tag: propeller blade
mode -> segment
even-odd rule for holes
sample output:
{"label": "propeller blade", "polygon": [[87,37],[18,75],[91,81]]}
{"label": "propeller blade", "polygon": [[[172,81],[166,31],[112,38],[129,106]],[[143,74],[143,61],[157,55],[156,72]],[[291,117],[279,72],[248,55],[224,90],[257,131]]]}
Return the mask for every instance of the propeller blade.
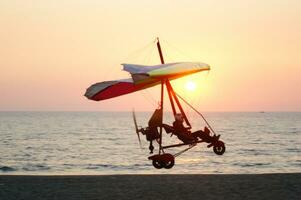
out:
{"label": "propeller blade", "polygon": [[137,123],[136,117],[134,109],[133,108],[132,114],[135,127],[135,128],[137,135],[140,147],[141,148],[142,148],[140,136]]}

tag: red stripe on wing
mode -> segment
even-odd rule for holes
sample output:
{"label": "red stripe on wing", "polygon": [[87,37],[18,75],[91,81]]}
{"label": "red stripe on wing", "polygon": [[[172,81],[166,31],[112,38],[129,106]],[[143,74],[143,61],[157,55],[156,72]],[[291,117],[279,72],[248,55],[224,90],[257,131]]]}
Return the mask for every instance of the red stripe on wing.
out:
{"label": "red stripe on wing", "polygon": [[110,86],[94,95],[91,99],[97,101],[108,99],[126,94],[134,92],[141,89],[141,87],[129,82],[121,82],[114,85]]}

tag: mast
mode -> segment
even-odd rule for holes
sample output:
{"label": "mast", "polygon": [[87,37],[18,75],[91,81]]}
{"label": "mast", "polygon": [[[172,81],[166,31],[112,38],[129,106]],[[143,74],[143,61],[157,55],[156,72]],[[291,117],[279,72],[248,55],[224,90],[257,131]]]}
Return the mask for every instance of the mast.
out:
{"label": "mast", "polygon": [[160,58],[161,62],[161,64],[165,64],[162,52],[161,47],[158,36],[157,38],[157,46]]}
{"label": "mast", "polygon": [[[164,85],[166,85],[166,89],[168,94],[172,109],[174,116],[176,115],[176,111],[175,102],[176,104],[184,119],[184,120],[189,127],[190,129],[191,127],[191,125],[175,93],[167,77],[162,79],[161,80],[161,94],[160,107],[162,115],[161,119],[161,124],[159,132],[160,136],[159,145],[159,154],[161,154],[161,152],[165,153],[164,152],[162,145],[162,141],[163,123],[163,111],[164,93]],[[159,38],[157,38],[157,47],[160,58],[161,64],[165,64],[164,59],[162,52],[161,46],[159,40]]]}
{"label": "mast", "polygon": [[[165,80],[162,79],[161,82],[161,98],[160,107],[162,115],[161,120],[162,118],[161,123],[161,125],[159,129],[160,129],[159,134],[160,134],[159,147],[159,154],[161,153],[161,149],[163,152],[162,144],[162,140],[163,124],[163,110],[164,94],[164,86]],[[157,36],[157,46],[160,58],[161,64],[164,64],[164,60],[160,44],[159,39]]]}
{"label": "mast", "polygon": [[[170,96],[170,100],[171,99],[173,98],[179,109],[179,110],[181,113],[184,119],[184,120],[189,127],[190,129],[191,127],[191,125],[181,105],[176,94],[171,85],[169,80],[166,80],[166,83],[165,83]],[[176,112],[172,101],[171,102],[171,103],[174,115],[175,115]]]}
{"label": "mast", "polygon": [[[167,91],[171,105],[174,116],[175,116],[176,112],[175,104],[174,104],[173,100],[174,98],[175,102],[179,109],[184,119],[184,120],[189,127],[191,127],[191,125],[180,103],[168,79],[162,79],[161,84],[161,104],[162,114],[163,112],[163,96],[164,84],[166,85]],[[158,36],[157,38],[157,46],[160,58],[161,64],[165,64],[164,59],[162,52],[161,46],[159,40]],[[160,136],[161,134],[162,130],[160,128]],[[163,117],[162,115],[162,119],[163,120]],[[160,140],[161,141],[162,137]],[[162,121],[162,123],[164,122]]]}

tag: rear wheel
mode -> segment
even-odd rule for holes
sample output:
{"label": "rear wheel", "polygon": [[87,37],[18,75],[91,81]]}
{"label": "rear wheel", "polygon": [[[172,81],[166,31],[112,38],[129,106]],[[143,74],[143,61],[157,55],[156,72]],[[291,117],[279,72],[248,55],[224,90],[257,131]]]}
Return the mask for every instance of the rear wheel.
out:
{"label": "rear wheel", "polygon": [[149,157],[152,161],[153,166],[157,169],[163,169],[161,168],[170,169],[174,166],[175,162],[175,159],[173,155],[167,153],[165,154],[157,155]]}
{"label": "rear wheel", "polygon": [[174,159],[172,159],[167,161],[166,160],[164,168],[167,169],[171,169],[174,165],[175,164]]}
{"label": "rear wheel", "polygon": [[157,169],[161,169],[165,166],[163,162],[158,160],[153,160],[152,162],[153,166]]}

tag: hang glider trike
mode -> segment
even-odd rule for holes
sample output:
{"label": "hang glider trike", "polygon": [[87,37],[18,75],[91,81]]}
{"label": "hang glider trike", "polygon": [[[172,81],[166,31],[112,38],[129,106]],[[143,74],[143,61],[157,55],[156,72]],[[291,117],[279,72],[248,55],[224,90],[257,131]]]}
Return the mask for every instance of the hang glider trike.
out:
{"label": "hang glider trike", "polygon": [[[159,39],[157,38],[156,43],[160,58],[161,64],[159,65],[150,66],[131,64],[122,64],[124,70],[130,73],[131,77],[132,78],[101,82],[91,85],[86,91],[85,95],[89,100],[100,101],[112,98],[152,87],[156,85],[161,85],[161,91],[159,107],[155,111],[149,121],[147,127],[143,128],[138,127],[135,113],[133,112],[134,123],[140,146],[141,147],[140,134],[145,135],[146,139],[149,143],[149,149],[152,155],[154,151],[154,143],[158,143],[158,153],[147,158],[152,161],[153,166],[158,169],[164,168],[169,169],[173,167],[175,163],[175,158],[200,143],[207,143],[208,148],[212,147],[215,154],[219,155],[223,155],[226,149],[224,142],[220,140],[220,135],[217,135],[203,115],[198,111],[182,97],[174,91],[170,81],[188,75],[199,72],[210,70],[210,66],[204,63],[194,62],[165,63],[161,49]],[[190,122],[186,115],[182,106],[180,100],[185,103],[201,116],[206,124],[203,130],[191,131],[192,127]],[[165,86],[175,121],[170,125],[163,123],[164,103],[164,91]],[[163,132],[171,136],[175,136],[179,139],[180,143],[167,145],[163,145]],[[185,149],[175,154],[166,153],[165,150],[172,148],[180,147],[186,145]]]}

